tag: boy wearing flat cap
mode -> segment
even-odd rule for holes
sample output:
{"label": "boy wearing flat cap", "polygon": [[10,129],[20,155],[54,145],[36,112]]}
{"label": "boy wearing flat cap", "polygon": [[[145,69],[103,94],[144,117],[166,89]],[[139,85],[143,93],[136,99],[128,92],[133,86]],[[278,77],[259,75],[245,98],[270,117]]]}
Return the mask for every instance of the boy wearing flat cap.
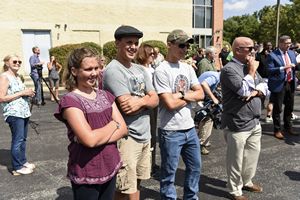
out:
{"label": "boy wearing flat cap", "polygon": [[168,35],[167,40],[168,53],[165,60],[156,68],[154,76],[154,84],[160,99],[159,110],[160,123],[158,127],[160,152],[161,154],[161,164],[160,191],[161,199],[177,199],[175,185],[174,187],[175,175],[179,160],[179,156],[181,155],[186,166],[184,186],[184,195],[183,199],[198,199],[199,184],[201,163],[200,147],[199,140],[197,133],[194,127],[194,121],[191,115],[191,102],[196,102],[204,98],[204,94],[192,66],[179,60],[183,59],[190,45],[193,41],[183,30],[174,30]]}
{"label": "boy wearing flat cap", "polygon": [[129,131],[129,136],[118,141],[118,146],[123,164],[118,173],[116,187],[117,190],[115,199],[139,199],[140,194],[139,189],[141,180],[150,179],[151,163],[150,140],[151,139],[150,126],[150,111],[148,110],[155,108],[158,104],[158,97],[152,85],[152,83],[147,73],[142,66],[132,63],[138,48],[139,40],[143,35],[143,33],[137,29],[131,26],[122,26],[116,29],[114,36],[117,52],[116,59],[113,60],[108,64],[104,73],[103,84],[104,88],[116,96],[116,101],[125,120]]}

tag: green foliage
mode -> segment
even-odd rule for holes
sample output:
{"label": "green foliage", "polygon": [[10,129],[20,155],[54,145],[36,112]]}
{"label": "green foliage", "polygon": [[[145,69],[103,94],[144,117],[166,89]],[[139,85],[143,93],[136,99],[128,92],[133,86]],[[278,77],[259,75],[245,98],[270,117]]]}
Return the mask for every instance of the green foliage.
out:
{"label": "green foliage", "polygon": [[[64,70],[67,66],[67,60],[70,53],[75,49],[83,47],[92,48],[98,51],[99,55],[100,53],[101,55],[102,49],[98,44],[91,42],[84,42],[86,43],[72,44],[68,44],[51,48],[50,50],[49,48],[49,54],[55,56],[57,62],[61,64],[63,68],[62,69],[60,73],[60,76],[61,78]],[[59,79],[62,80],[62,79],[63,78]]]}
{"label": "green foliage", "polygon": [[115,43],[115,41],[110,41],[106,43],[103,46],[103,54],[107,59],[106,63],[108,63],[113,59],[116,57],[117,51]]}
{"label": "green foliage", "polygon": [[[235,37],[242,36],[246,36],[251,38],[256,41],[261,42],[271,41],[274,45],[276,42],[276,34],[277,12],[277,4],[272,6],[267,6],[251,15],[237,16],[229,18],[226,20],[224,20],[224,40],[232,43]],[[300,0],[294,0],[289,4],[281,4],[280,9],[279,31],[279,35],[289,35],[292,39],[293,42],[300,40],[300,17],[299,13],[300,7]]]}
{"label": "green foliage", "polygon": [[242,16],[235,16],[228,19],[224,21],[224,40],[229,41],[227,42],[232,43],[235,37],[242,36],[253,38],[252,39],[256,38],[259,28],[259,23],[257,19],[254,15],[244,15]]}
{"label": "green foliage", "polygon": [[154,47],[158,47],[160,49],[160,53],[164,55],[164,57],[166,57],[167,51],[167,47],[165,43],[161,41],[155,40],[150,40],[142,42],[150,45]]}
{"label": "green foliage", "polygon": [[188,50],[187,49],[187,54],[185,55],[185,59],[193,58],[195,54],[196,56],[197,52],[198,46],[197,44],[191,44]]}

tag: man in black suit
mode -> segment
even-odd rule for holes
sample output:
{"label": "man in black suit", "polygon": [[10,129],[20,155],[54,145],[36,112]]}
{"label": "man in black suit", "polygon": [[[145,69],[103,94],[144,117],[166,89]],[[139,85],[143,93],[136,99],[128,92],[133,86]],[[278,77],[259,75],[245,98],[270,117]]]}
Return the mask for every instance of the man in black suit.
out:
{"label": "man in black suit", "polygon": [[282,130],[281,131],[280,115],[282,111],[282,104],[285,104],[283,117],[285,133],[294,135],[298,135],[298,133],[293,132],[292,129],[291,117],[292,115],[294,103],[294,93],[296,86],[295,67],[297,64],[295,52],[289,49],[291,44],[291,37],[284,35],[279,38],[279,48],[268,55],[267,59],[268,69],[268,86],[271,93],[271,100],[273,103],[273,111],[272,118],[273,116],[274,133],[274,137],[281,139],[285,139]]}

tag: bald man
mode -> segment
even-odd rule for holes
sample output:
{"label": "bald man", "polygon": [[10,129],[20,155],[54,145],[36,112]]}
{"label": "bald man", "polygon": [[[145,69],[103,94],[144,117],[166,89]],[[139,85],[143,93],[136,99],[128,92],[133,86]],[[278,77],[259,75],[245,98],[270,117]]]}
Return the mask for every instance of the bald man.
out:
{"label": "bald man", "polygon": [[220,78],[223,97],[223,104],[222,125],[224,129],[224,134],[227,145],[227,155],[226,162],[228,181],[227,186],[232,199],[237,200],[247,200],[248,198],[243,195],[242,190],[247,190],[253,192],[262,192],[262,187],[252,182],[252,179],[255,175],[261,147],[261,136],[262,132],[260,123],[259,121],[261,113],[261,97],[267,95],[267,85],[257,72],[258,62],[255,61],[254,54],[255,54],[253,41],[249,38],[245,37],[237,37],[232,44],[233,58],[222,70]]}

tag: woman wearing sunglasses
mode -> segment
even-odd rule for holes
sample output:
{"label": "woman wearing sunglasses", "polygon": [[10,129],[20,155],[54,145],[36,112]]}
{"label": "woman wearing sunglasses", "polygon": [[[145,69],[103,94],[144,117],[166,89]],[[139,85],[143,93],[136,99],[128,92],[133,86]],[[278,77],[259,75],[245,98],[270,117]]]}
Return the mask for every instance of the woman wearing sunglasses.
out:
{"label": "woman wearing sunglasses", "polygon": [[[139,64],[143,66],[149,76],[152,83],[153,85],[153,76],[155,69],[151,66],[155,64],[154,63],[155,52],[154,48],[150,45],[143,43],[142,43],[138,49],[135,59],[135,61]],[[156,157],[155,159],[156,153],[156,141],[157,117],[157,108],[151,110],[150,116],[151,132],[151,137],[152,159],[151,172],[152,176],[155,175],[158,170],[158,166],[156,164]]]}
{"label": "woman wearing sunglasses", "polygon": [[27,136],[28,128],[29,117],[31,116],[29,104],[28,97],[33,97],[35,93],[32,89],[26,89],[25,85],[22,82],[17,72],[20,68],[22,62],[17,55],[9,55],[4,58],[4,72],[0,76],[0,102],[3,110],[4,120],[8,123],[11,130],[12,136],[11,148],[12,162],[13,171],[12,172],[13,175],[23,175],[32,173],[35,165],[27,162],[26,155],[26,140]]}

